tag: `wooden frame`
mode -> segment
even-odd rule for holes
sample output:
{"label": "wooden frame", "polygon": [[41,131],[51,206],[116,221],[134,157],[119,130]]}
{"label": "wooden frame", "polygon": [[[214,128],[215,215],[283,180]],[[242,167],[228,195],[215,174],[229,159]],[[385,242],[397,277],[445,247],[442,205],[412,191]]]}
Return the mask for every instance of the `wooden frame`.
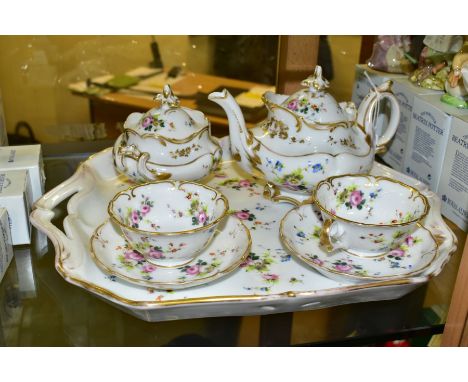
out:
{"label": "wooden frame", "polygon": [[459,245],[464,245],[464,248],[453,292],[445,327],[442,338],[441,346],[468,346],[468,271],[468,237],[464,243],[459,243]]}
{"label": "wooden frame", "polygon": [[319,36],[280,36],[278,56],[276,92],[283,94],[292,94],[301,88],[300,82],[313,73],[318,59],[319,41]]}

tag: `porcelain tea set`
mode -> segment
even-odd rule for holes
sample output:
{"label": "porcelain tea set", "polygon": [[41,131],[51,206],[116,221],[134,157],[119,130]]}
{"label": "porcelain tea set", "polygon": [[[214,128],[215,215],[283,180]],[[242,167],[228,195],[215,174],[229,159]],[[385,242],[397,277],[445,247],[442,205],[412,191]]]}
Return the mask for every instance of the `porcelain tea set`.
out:
{"label": "porcelain tea set", "polygon": [[[225,109],[229,124],[230,149],[233,157],[243,169],[266,181],[264,197],[273,201],[294,203],[295,207],[282,218],[279,234],[284,245],[299,258],[328,277],[337,277],[336,261],[359,265],[342,272],[337,276],[360,281],[376,278],[396,278],[399,272],[372,272],[377,263],[391,254],[402,256],[411,252],[414,257],[434,251],[430,232],[422,226],[430,206],[425,196],[415,188],[388,177],[369,175],[376,152],[383,151],[395,132],[399,121],[399,107],[388,83],[371,90],[357,109],[352,102],[338,103],[326,90],[330,83],[322,77],[321,67],[317,66],[313,75],[302,82],[304,88],[291,95],[265,93],[263,101],[268,110],[267,118],[251,129],[247,129],[240,108],[229,91],[211,93],[208,98]],[[167,84],[162,93],[155,97],[160,105],[144,113],[132,113],[127,117],[122,135],[116,140],[113,151],[115,169],[136,184],[114,195],[108,206],[109,219],[96,229],[91,239],[91,252],[97,264],[107,272],[132,283],[163,289],[173,289],[197,286],[217,279],[237,269],[249,254],[251,240],[249,229],[230,211],[228,199],[218,190],[203,184],[203,179],[215,171],[222,156],[221,144],[212,136],[209,122],[201,112],[182,107]],[[378,137],[373,126],[381,99],[389,99],[391,106],[391,116],[386,130]],[[418,239],[426,236],[424,248],[414,247],[416,231]],[[414,271],[423,271],[425,264],[423,260]],[[115,262],[121,264],[116,272]]]}

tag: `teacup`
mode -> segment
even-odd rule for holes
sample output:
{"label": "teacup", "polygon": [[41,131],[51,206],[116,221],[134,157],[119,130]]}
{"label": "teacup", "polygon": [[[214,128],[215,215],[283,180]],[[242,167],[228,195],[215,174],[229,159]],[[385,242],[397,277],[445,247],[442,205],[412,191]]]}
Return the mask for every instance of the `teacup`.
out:
{"label": "teacup", "polygon": [[120,228],[130,247],[143,255],[147,261],[157,266],[176,267],[192,261],[208,244],[213,237],[216,228],[221,219],[227,214],[229,208],[227,199],[222,193],[210,187],[193,182],[159,181],[134,186],[117,194],[109,203],[108,212],[111,218]]}
{"label": "teacup", "polygon": [[409,244],[404,242],[412,239],[410,235],[417,227],[418,223],[422,221],[429,211],[429,204],[427,198],[416,189],[397,180],[380,176],[375,176],[357,174],[331,177],[319,182],[313,193],[313,201],[320,210],[324,221],[320,237],[320,244],[329,252],[338,249],[344,250],[356,255],[371,257],[396,249],[402,245]]}

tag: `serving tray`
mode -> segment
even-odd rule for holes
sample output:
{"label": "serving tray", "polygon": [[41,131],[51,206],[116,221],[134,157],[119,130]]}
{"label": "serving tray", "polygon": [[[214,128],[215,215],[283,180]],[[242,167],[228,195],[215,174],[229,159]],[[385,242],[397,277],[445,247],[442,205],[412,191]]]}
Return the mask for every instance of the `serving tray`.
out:
{"label": "serving tray", "polygon": [[[103,272],[95,264],[90,255],[90,239],[96,228],[107,219],[107,203],[119,191],[130,186],[130,182],[114,170],[112,159],[112,149],[108,148],[92,156],[81,165],[73,176],[46,194],[35,203],[31,216],[32,224],[48,235],[55,247],[55,266],[60,275],[68,282],[86,290],[136,317],[150,322],[204,317],[257,315],[315,309],[358,302],[394,299],[401,297],[440,273],[456,248],[456,238],[441,217],[439,198],[425,186],[412,178],[376,163],[370,173],[396,178],[422,190],[430,201],[431,209],[424,223],[426,228],[430,230],[439,244],[439,253],[428,269],[418,276],[388,280],[355,283],[351,281],[340,282],[327,278],[290,254],[280,241],[279,226],[282,218],[294,205],[274,202],[263,198],[264,182],[242,171],[230,157],[228,138],[222,138],[223,161],[217,170],[203,182],[222,191],[228,198],[232,212],[246,224],[252,236],[252,248],[247,260],[235,271],[223,278],[205,285],[185,289],[170,291],[135,285]],[[67,213],[63,223],[64,232],[52,224],[55,206],[68,198]]]}

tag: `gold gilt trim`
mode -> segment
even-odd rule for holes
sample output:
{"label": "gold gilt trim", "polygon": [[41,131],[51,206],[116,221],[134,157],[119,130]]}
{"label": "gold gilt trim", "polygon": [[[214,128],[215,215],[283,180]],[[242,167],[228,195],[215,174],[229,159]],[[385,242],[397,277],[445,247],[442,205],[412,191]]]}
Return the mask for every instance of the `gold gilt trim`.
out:
{"label": "gold gilt trim", "polygon": [[[181,281],[175,282],[162,282],[138,279],[126,276],[116,270],[105,265],[96,254],[93,244],[95,239],[99,240],[98,236],[101,234],[101,229],[109,222],[108,218],[104,223],[97,227],[90,239],[90,253],[93,260],[100,269],[109,274],[139,285],[150,286],[160,286],[158,287],[171,290],[170,286],[181,285],[199,284],[201,282],[205,283],[215,278],[218,278],[235,270],[242,263],[246,260],[251,248],[252,242],[251,235],[246,225],[238,219],[236,219],[242,226],[243,229],[247,236],[247,245],[246,249],[242,255],[238,260],[222,271],[219,271],[209,276],[203,277],[196,280]],[[183,266],[184,264],[179,265],[172,267],[177,268]],[[185,265],[189,263],[195,259],[190,259]],[[166,268],[165,266],[156,265],[157,267]],[[163,287],[167,285],[167,289]]]}
{"label": "gold gilt trim", "polygon": [[[66,280],[78,285],[86,290],[97,294],[103,297],[111,299],[127,305],[131,307],[163,307],[198,304],[224,302],[222,303],[236,302],[259,301],[268,300],[274,297],[283,297],[290,298],[305,297],[311,294],[317,296],[317,291],[313,290],[304,292],[290,291],[269,295],[225,295],[202,297],[197,297],[174,300],[158,301],[152,300],[148,301],[132,300],[121,296],[105,288],[80,278],[69,275],[63,263],[62,255],[65,249],[60,249],[57,254],[56,269],[59,274]],[[415,283],[409,278],[403,278],[396,280],[379,281],[363,284],[351,285],[346,287],[330,288],[322,291],[324,295],[329,294],[334,291],[342,293],[377,287],[396,285],[405,285]]]}
{"label": "gold gilt trim", "polygon": [[[177,139],[175,138],[165,137],[159,134],[155,133],[144,133],[142,134],[132,128],[124,128],[124,134],[132,134],[137,136],[143,139],[153,139],[158,141],[165,146],[167,142],[174,144],[184,144],[189,142],[198,136],[209,130],[211,125],[207,121],[207,124],[199,130],[184,138]],[[217,142],[213,141],[211,135],[209,135],[211,142],[217,145],[219,145]]]}
{"label": "gold gilt trim", "polygon": [[292,254],[314,268],[318,268],[322,269],[326,272],[362,280],[378,280],[382,279],[390,281],[391,280],[398,280],[400,277],[405,278],[415,274],[420,274],[431,266],[439,256],[439,245],[432,233],[420,223],[417,223],[418,227],[426,230],[433,240],[435,246],[434,255],[431,261],[423,267],[421,269],[401,275],[387,276],[377,277],[379,276],[359,276],[339,271],[314,263],[307,258],[297,253],[294,249],[290,241],[284,233],[284,223],[289,214],[298,211],[296,210],[301,207],[297,207],[287,212],[280,223],[280,237],[282,242]]}
{"label": "gold gilt trim", "polygon": [[[219,222],[224,217],[228,214],[229,208],[229,203],[226,197],[220,192],[213,188],[203,184],[187,181],[178,181],[162,180],[164,181],[149,182],[135,185],[117,193],[109,203],[108,206],[108,213],[111,219],[119,226],[124,228],[129,231],[150,236],[167,236],[184,235],[206,230]],[[185,190],[181,187],[187,184],[193,184],[197,186],[202,187],[214,193],[212,200],[215,200],[215,205],[221,200],[224,204],[224,209],[221,215],[207,225],[188,230],[173,232],[161,232],[147,231],[131,227],[119,220],[115,215],[113,209],[114,202],[121,196],[127,196],[129,200],[133,197],[135,197],[134,191],[138,188],[153,184],[169,184],[180,190]]]}
{"label": "gold gilt trim", "polygon": [[275,202],[286,202],[292,204],[296,206],[300,206],[302,203],[295,199],[291,197],[286,196],[282,196],[280,193],[279,187],[269,182],[268,182],[264,185],[263,196],[264,198]]}
{"label": "gold gilt trim", "polygon": [[[273,297],[283,297],[290,298],[305,297],[311,294],[316,296],[317,292],[313,290],[312,291],[298,292],[288,291],[272,295],[225,295],[188,298],[176,300],[156,301],[152,300],[148,301],[132,300],[121,296],[105,288],[79,278],[69,275],[64,267],[60,253],[58,254],[58,265],[56,262],[56,269],[61,276],[66,280],[78,285],[86,290],[97,294],[103,297],[117,301],[130,307],[155,307],[159,308],[173,306],[198,304],[213,303],[220,303],[258,301],[269,300]],[[395,285],[407,285],[415,282],[408,278],[402,278],[397,280],[378,281],[364,284],[360,284],[337,288],[332,288],[323,290],[324,295],[334,291],[341,292],[345,292],[356,291],[364,289]]]}
{"label": "gold gilt trim", "polygon": [[[162,167],[167,167],[174,168],[183,167],[192,164],[198,160],[206,156],[207,155],[211,155],[213,158],[220,151],[222,157],[222,149],[219,144],[217,147],[212,153],[208,152],[197,157],[191,161],[180,164],[163,164],[147,160],[145,164],[149,164],[153,166]],[[145,152],[141,152],[137,155],[132,153],[124,153],[121,149],[125,147],[129,147],[134,146],[138,150],[135,144],[128,146],[124,144],[122,139],[121,146],[120,144],[117,155],[123,158],[125,157],[138,161],[139,159]],[[127,166],[121,161],[123,167],[128,170]],[[150,172],[158,171],[147,168]],[[115,161],[115,155],[113,155]]]}
{"label": "gold gilt trim", "polygon": [[[318,182],[312,193],[315,204],[319,209],[329,215],[331,220],[338,220],[362,226],[383,227],[396,227],[409,225],[423,220],[427,215],[430,209],[429,203],[426,197],[415,188],[404,183],[398,180],[382,176],[374,176],[366,174],[342,174],[344,175],[333,176]],[[317,191],[323,186],[328,186],[328,190],[333,187],[333,181],[344,177],[361,177],[366,178],[371,182],[373,178],[376,182],[382,180],[398,184],[410,190],[411,194],[410,198],[415,199],[419,198],[423,201],[424,207],[424,211],[421,216],[408,222],[388,224],[380,224],[357,222],[333,214],[321,204],[319,200],[317,200]]]}
{"label": "gold gilt trim", "polygon": [[271,110],[276,108],[284,111],[288,113],[293,116],[296,121],[296,132],[300,132],[302,123],[308,127],[315,130],[324,131],[329,130],[327,131],[333,132],[337,128],[350,128],[355,125],[365,134],[365,130],[363,126],[357,123],[357,118],[354,119],[354,121],[341,121],[333,122],[315,123],[309,122],[303,117],[298,115],[292,111],[286,108],[271,101],[263,94],[262,100],[267,106]]}
{"label": "gold gilt trim", "polygon": [[[268,147],[263,143],[261,139],[259,139],[254,135],[253,134],[254,139],[258,142],[259,142],[259,146],[262,146],[267,150],[278,156],[282,157],[293,158],[297,158],[315,155],[326,155],[332,157],[337,157],[341,155],[350,155],[356,157],[366,157],[370,155],[372,151],[372,147],[373,146],[369,145],[368,150],[365,154],[355,154],[348,152],[343,152],[335,154],[333,154],[325,152],[315,152],[307,154],[299,155],[291,155],[281,154],[275,151]],[[365,142],[369,144],[366,138]],[[256,151],[259,151],[259,148],[256,148]]]}

